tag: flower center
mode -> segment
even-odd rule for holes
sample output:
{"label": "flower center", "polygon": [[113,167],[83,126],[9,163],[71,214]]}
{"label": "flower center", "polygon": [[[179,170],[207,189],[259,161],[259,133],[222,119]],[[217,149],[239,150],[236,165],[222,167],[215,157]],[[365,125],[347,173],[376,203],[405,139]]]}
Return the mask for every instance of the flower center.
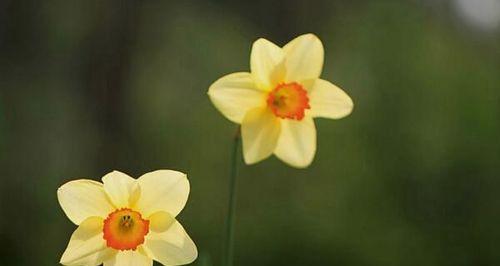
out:
{"label": "flower center", "polygon": [[277,117],[301,120],[303,119],[305,113],[305,109],[310,109],[309,103],[309,99],[307,96],[307,92],[300,84],[295,82],[289,83],[282,83],[277,85],[269,94],[267,99],[267,103],[269,107]]}
{"label": "flower center", "polygon": [[149,221],[143,219],[140,213],[127,208],[123,208],[110,213],[104,221],[103,232],[104,236],[103,237],[106,241],[108,247],[119,250],[135,250],[139,245],[144,243],[144,236],[148,234],[149,230]]}

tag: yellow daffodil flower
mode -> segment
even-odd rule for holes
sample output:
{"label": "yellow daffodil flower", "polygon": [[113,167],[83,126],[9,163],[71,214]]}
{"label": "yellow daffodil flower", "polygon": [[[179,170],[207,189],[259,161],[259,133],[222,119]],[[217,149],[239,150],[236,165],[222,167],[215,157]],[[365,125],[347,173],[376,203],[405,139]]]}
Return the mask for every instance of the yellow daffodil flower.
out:
{"label": "yellow daffodil flower", "polygon": [[123,266],[127,265],[142,266],[153,266],[153,259],[164,265],[181,265],[193,262],[197,256],[197,248],[182,226],[175,218],[185,205],[189,194],[189,183],[185,174],[170,170],[159,170],[142,175],[137,180],[123,173],[116,171],[109,173],[102,178],[103,183],[90,180],[82,179],[68,182],[58,189],[57,194],[60,205],[69,219],[79,227],[72,235],[68,245],[60,261],[64,265],[78,265],[93,266],[97,265],[112,266]]}
{"label": "yellow daffodil flower", "polygon": [[214,82],[210,87],[208,93],[211,100],[218,110],[230,121],[241,124],[241,129],[244,159],[247,164],[254,164],[274,154],[289,165],[300,168],[307,167],[313,160],[316,149],[316,130],[313,118],[320,117],[334,119],[338,119],[349,115],[353,108],[353,103],[350,97],[342,90],[328,81],[319,78],[322,71],[324,55],[323,44],[314,34],[305,34],[296,38],[281,48],[266,39],[259,39],[253,43],[250,59],[251,73],[245,72],[240,72],[227,75]]}

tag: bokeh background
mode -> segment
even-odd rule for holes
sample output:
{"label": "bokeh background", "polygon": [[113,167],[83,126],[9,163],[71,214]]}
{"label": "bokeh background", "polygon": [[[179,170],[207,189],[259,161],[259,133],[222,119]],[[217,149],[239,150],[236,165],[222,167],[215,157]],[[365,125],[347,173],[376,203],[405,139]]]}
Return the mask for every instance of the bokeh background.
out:
{"label": "bokeh background", "polygon": [[175,169],[188,173],[192,188],[188,204],[179,219],[197,244],[201,255],[194,265],[220,265],[227,199],[231,145],[236,126],[221,116],[205,95],[209,85],[223,74],[248,70],[251,43],[261,36],[282,45],[299,34],[313,32],[323,40],[326,52],[323,76],[346,90],[356,103],[352,116],[337,121],[317,119],[318,149],[314,163],[306,170],[292,169],[274,157],[251,167],[240,161],[236,234],[236,265],[428,265],[500,265],[500,0],[345,1],[259,0],[245,2],[225,0],[189,1],[27,1],[2,0],[0,5],[0,265],[56,265],[75,226],[66,218],[57,201],[55,190],[66,181],[77,178],[99,179],[107,172],[117,169],[136,177],[146,172],[162,168]]}

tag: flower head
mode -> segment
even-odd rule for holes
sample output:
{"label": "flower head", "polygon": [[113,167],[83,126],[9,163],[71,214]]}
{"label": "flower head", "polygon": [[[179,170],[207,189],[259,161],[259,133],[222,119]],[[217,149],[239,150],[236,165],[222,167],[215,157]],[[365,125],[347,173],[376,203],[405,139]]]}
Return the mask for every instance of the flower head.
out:
{"label": "flower head", "polygon": [[123,173],[116,171],[109,173],[102,178],[103,183],[84,179],[70,181],[59,188],[57,194],[60,205],[70,220],[79,226],[73,234],[65,251],[60,261],[62,265],[89,265],[120,266],[124,265],[145,266],[151,266],[154,259],[164,265],[181,265],[190,263],[197,258],[197,248],[182,226],[175,218],[183,208],[187,200],[189,192],[189,183],[185,174],[170,170],[159,170],[145,174],[136,180]]}
{"label": "flower head", "polygon": [[341,89],[329,82],[320,78],[323,65],[324,50],[321,42],[314,34],[305,34],[294,39],[282,48],[264,39],[259,39],[253,43],[250,59],[251,73],[245,72],[240,72],[227,75],[214,82],[210,87],[208,93],[213,103],[225,117],[233,122],[241,124],[244,159],[247,164],[256,163],[268,157],[274,153],[280,159],[292,166],[301,168],[309,166],[314,157],[316,149],[316,131],[313,118],[320,117],[334,119],[338,119],[349,115],[353,108],[353,103],[350,97]]}

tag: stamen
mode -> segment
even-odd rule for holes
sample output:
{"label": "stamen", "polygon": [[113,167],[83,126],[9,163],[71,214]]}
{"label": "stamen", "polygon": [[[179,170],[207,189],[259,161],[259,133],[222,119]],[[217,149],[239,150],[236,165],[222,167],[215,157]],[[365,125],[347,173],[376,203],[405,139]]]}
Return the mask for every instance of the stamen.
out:
{"label": "stamen", "polygon": [[142,219],[141,214],[133,210],[124,208],[115,211],[108,216],[104,221],[103,234],[103,238],[106,240],[107,246],[119,250],[135,250],[140,244],[144,243],[144,236],[148,234],[149,230],[149,221]]}
{"label": "stamen", "polygon": [[282,83],[277,86],[274,90],[270,92],[267,101],[269,107],[277,117],[291,119],[302,120],[305,115],[305,109],[310,109],[308,95],[307,97],[307,92],[300,84],[295,82],[289,83]]}

